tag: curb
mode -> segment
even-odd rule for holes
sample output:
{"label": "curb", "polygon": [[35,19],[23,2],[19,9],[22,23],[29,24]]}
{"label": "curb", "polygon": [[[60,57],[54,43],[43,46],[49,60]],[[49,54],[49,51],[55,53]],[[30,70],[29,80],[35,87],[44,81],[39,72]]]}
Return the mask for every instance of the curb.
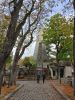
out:
{"label": "curb", "polygon": [[58,88],[52,84],[53,88],[62,96],[64,100],[70,100],[72,99],[68,96]]}
{"label": "curb", "polygon": [[13,95],[21,88],[25,85],[23,84],[21,85],[18,87],[17,87],[15,91],[9,94],[3,98],[3,100],[7,100]]}

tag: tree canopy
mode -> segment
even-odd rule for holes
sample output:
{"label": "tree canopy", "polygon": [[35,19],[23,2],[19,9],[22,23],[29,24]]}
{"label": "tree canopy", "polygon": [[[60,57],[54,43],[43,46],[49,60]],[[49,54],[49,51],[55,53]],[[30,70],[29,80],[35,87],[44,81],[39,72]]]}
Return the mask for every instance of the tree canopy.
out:
{"label": "tree canopy", "polygon": [[55,46],[56,52],[57,54],[58,52],[57,56],[58,54],[58,59],[66,59],[68,55],[71,56],[72,59],[72,42],[73,28],[73,22],[72,24],[71,20],[65,20],[67,19],[60,14],[54,14],[56,15],[52,16],[49,22],[49,25],[48,23],[44,29],[43,34],[43,41],[46,45],[50,47],[49,45],[51,44],[55,44],[56,48]]}
{"label": "tree canopy", "polygon": [[30,57],[26,57],[20,60],[19,63],[22,67],[23,66],[30,67],[28,66],[32,67],[36,67],[36,63],[33,57],[31,55]]}

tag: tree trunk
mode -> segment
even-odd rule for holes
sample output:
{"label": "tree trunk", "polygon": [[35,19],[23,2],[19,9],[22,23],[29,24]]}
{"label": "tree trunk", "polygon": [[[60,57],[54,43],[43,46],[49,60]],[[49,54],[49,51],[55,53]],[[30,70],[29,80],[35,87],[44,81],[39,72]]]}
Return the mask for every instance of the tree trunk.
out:
{"label": "tree trunk", "polygon": [[56,47],[57,50],[56,57],[57,69],[57,79],[59,79],[59,64],[58,53],[58,44]]}
{"label": "tree trunk", "polygon": [[6,62],[5,62],[8,57],[10,54],[12,50],[14,43],[10,41],[6,40],[6,44],[5,42],[3,50],[0,54],[0,89],[1,89],[3,78],[3,70],[4,72],[3,67],[4,66]]}
{"label": "tree trunk", "polygon": [[3,79],[3,71],[4,70],[0,71],[0,93],[1,95],[1,91]]}
{"label": "tree trunk", "polygon": [[3,82],[3,77],[5,73],[4,74],[5,69],[5,65],[0,71],[0,93],[1,95],[1,90]]}
{"label": "tree trunk", "polygon": [[59,61],[58,54],[59,52],[57,48],[56,60],[57,64],[57,79],[59,79],[61,85],[61,81],[60,70]]}
{"label": "tree trunk", "polygon": [[16,83],[16,68],[18,61],[20,58],[19,59],[19,54],[22,44],[21,42],[20,42],[17,47],[14,58],[12,66],[11,73],[9,81],[9,85],[15,85]]}
{"label": "tree trunk", "polygon": [[2,51],[0,53],[0,73],[1,71],[0,76],[1,79],[0,80],[1,85],[0,83],[0,89],[1,87],[2,81],[3,71],[3,67],[5,63],[6,60],[10,54],[13,48],[13,47],[15,44],[16,39],[18,34],[16,32],[15,34],[17,22],[19,14],[19,9],[20,11],[23,1],[24,0],[21,0],[15,5],[14,9],[11,14],[11,18],[10,23],[8,27],[7,33],[3,46]]}
{"label": "tree trunk", "polygon": [[12,69],[11,75],[9,83],[9,87],[11,85],[16,85],[16,66],[15,69]]}
{"label": "tree trunk", "polygon": [[59,60],[58,55],[60,51],[59,47],[59,43],[61,42],[58,42],[56,46],[57,51],[56,56],[57,68],[57,79],[59,79],[61,85],[61,80],[60,71]]}
{"label": "tree trunk", "polygon": [[11,70],[9,82],[9,86],[14,85],[16,85],[16,79],[17,71],[17,67],[16,67],[18,62],[19,61],[15,60],[12,65],[12,69]]}
{"label": "tree trunk", "polygon": [[16,39],[19,33],[16,33],[16,27],[19,14],[19,9],[20,11],[23,1],[24,0],[20,0],[15,6],[14,9],[11,14],[11,18],[10,23],[8,27],[7,33],[3,46],[2,51],[0,53],[0,71],[2,71],[4,65],[6,60],[10,54],[13,48],[13,47],[15,44]]}
{"label": "tree trunk", "polygon": [[15,54],[14,59],[12,66],[12,69],[10,81],[9,83],[12,85],[15,83],[16,83],[16,67],[19,60],[22,56],[25,50],[25,48],[29,46],[32,42],[33,38],[32,34],[31,33],[31,38],[29,42],[25,45],[24,46],[22,49],[21,54],[20,52],[24,39],[23,37],[18,44]]}

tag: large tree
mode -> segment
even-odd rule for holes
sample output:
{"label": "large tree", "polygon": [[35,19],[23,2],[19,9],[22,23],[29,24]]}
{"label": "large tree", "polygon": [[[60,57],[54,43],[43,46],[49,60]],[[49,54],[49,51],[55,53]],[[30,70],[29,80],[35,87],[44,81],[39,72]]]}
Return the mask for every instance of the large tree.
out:
{"label": "large tree", "polygon": [[[38,0],[7,0],[7,1],[5,0],[4,1],[0,1],[2,2],[0,6],[0,12],[2,8],[3,9],[2,13],[5,12],[3,13],[7,15],[4,16],[10,16],[10,20],[7,30],[5,40],[4,40],[2,49],[0,53],[0,74],[1,72],[0,77],[0,81],[1,79],[0,83],[0,87],[1,87],[3,72],[3,67],[5,63],[6,60],[10,54],[15,44],[17,37],[18,37],[23,26],[26,22],[27,19],[33,11],[34,13],[36,8],[38,12],[38,6],[42,6],[40,4],[44,5],[42,7],[45,9],[43,9],[41,13],[42,13],[42,16],[39,17],[45,18],[46,15],[47,17],[47,13],[43,12],[44,11],[49,11],[49,9],[52,9],[50,8],[54,6],[49,6],[48,10],[46,9],[45,8],[47,8],[47,3],[51,3],[52,1],[52,5],[53,5],[55,0],[51,1],[45,0],[47,1],[41,0],[36,1]],[[3,18],[3,14],[1,15],[2,17],[0,18]],[[43,19],[42,23],[44,21]],[[40,24],[39,25],[40,27]]]}
{"label": "large tree", "polygon": [[[55,53],[57,65],[58,67],[59,65],[59,60],[61,60],[65,59],[63,60],[67,59],[67,56],[71,56],[72,58],[73,54],[72,52],[73,48],[72,50],[73,45],[72,47],[72,42],[73,38],[72,40],[73,28],[73,23],[70,22],[72,21],[67,21],[66,18],[64,18],[61,14],[57,14],[53,16],[52,16],[49,23],[44,30],[43,35],[43,39],[44,43],[49,47],[47,47],[49,51],[51,46],[50,45],[50,44],[54,44],[55,46],[56,53],[55,51]],[[58,75],[59,73],[59,67],[58,68]]]}
{"label": "large tree", "polygon": [[[35,10],[33,11],[27,19],[26,24],[25,23],[22,30],[21,28],[20,35],[18,37],[18,43],[17,41],[16,51],[14,57],[13,63],[12,66],[12,71],[10,84],[11,83],[15,82],[13,83],[17,82],[16,81],[15,77],[16,79],[16,67],[19,60],[22,56],[26,48],[32,43],[33,39],[33,34],[39,23],[41,19],[43,7],[42,9],[42,5],[41,1],[39,6],[39,3],[35,6]],[[30,40],[28,42],[26,41],[28,38],[29,36]],[[26,29],[25,31],[25,26],[27,26]]]}
{"label": "large tree", "polygon": [[[18,0],[20,1],[14,0],[11,1],[7,1],[6,6],[9,6],[10,16],[10,20],[9,25],[7,31],[7,32],[3,45],[2,49],[0,53],[0,88],[1,88],[3,73],[3,65],[4,65],[6,60],[10,54],[12,50],[14,45],[15,45],[16,40],[19,34],[21,29],[22,29],[22,27],[25,23],[27,18],[31,13],[32,11],[33,13],[34,5],[36,1],[32,0],[28,1],[24,0]],[[28,10],[27,8],[28,6]]]}

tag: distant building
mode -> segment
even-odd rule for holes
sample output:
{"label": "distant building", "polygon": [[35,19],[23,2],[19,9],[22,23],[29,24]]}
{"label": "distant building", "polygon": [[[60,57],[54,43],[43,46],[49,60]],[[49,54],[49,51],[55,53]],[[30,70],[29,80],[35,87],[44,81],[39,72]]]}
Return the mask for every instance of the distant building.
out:
{"label": "distant building", "polygon": [[55,62],[51,62],[49,65],[49,69],[51,74],[51,78],[53,79],[57,79],[58,75],[58,68],[59,66],[60,76],[62,78],[72,77],[73,66],[72,66],[71,62],[67,61],[61,61],[60,60],[59,65],[58,67],[57,64]]}
{"label": "distant building", "polygon": [[58,72],[58,66],[60,71],[60,74],[61,78],[72,77],[72,72],[73,68],[71,64],[71,62],[67,61],[64,62],[62,61],[59,62],[59,66],[58,65],[57,63],[56,65],[56,60],[52,59],[52,62],[51,59],[50,60],[46,52],[46,47],[44,43],[43,45],[42,38],[42,34],[39,34],[37,38],[36,43],[34,54],[34,56],[33,56],[36,61],[36,62],[38,69],[41,68],[47,68],[48,66],[49,70],[49,73],[52,79],[57,79],[58,75],[59,77]]}
{"label": "distant building", "polygon": [[47,68],[47,64],[49,63],[48,57],[46,53],[46,46],[43,44],[42,39],[42,34],[39,34],[37,38],[36,43],[34,54],[34,59],[36,60],[37,66],[38,67],[42,67]]}

